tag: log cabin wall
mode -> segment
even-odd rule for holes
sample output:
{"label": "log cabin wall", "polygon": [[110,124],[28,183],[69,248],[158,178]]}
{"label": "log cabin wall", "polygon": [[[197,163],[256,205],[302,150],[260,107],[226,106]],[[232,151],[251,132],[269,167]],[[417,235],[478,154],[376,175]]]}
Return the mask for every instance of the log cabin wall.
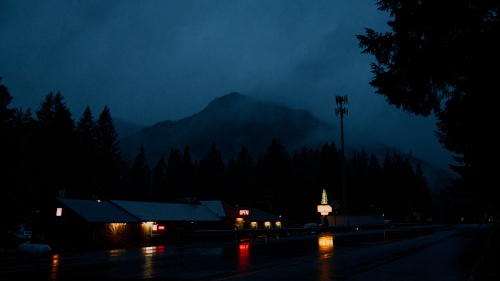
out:
{"label": "log cabin wall", "polygon": [[141,223],[100,223],[98,224],[92,224],[88,237],[89,239],[88,244],[90,249],[115,249],[139,246],[151,246],[151,238],[147,232],[147,227]]}

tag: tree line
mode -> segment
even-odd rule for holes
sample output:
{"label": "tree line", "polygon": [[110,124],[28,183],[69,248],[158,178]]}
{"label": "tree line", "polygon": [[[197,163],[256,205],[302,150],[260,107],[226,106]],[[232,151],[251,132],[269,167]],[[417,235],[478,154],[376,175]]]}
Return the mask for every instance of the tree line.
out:
{"label": "tree line", "polygon": [[29,107],[27,110],[7,107],[12,98],[5,85],[0,85],[0,119],[1,132],[0,136],[2,155],[0,162],[0,180],[2,184],[0,199],[2,222],[14,223],[25,219],[31,211],[39,209],[59,196],[61,190],[65,190],[67,198],[89,199],[94,198],[108,199],[114,194],[119,192],[122,161],[119,144],[109,108],[106,105],[95,122],[89,106],[84,112],[81,118],[75,123],[62,95],[49,93],[41,103],[34,115]]}
{"label": "tree line", "polygon": [[[254,160],[246,147],[242,147],[238,155],[225,162],[216,144],[212,144],[205,156],[199,160],[191,158],[188,145],[181,151],[172,147],[167,159],[162,158],[151,168],[145,149],[141,146],[132,164],[122,161],[118,138],[109,109],[106,105],[95,121],[91,110],[88,106],[76,123],[61,93],[47,95],[33,115],[30,109],[7,108],[12,98],[5,86],[0,84],[2,140],[1,180],[3,185],[1,197],[2,215],[5,220],[14,222],[26,217],[29,212],[40,208],[60,195],[60,190],[64,190],[64,197],[78,199],[116,199],[167,202],[175,202],[180,198],[198,198],[202,200],[223,200],[233,205],[239,204],[256,208],[299,221],[306,221],[317,218],[315,206],[319,204],[322,190],[326,190],[330,198],[340,203],[342,197],[340,155],[334,143],[325,143],[321,149],[309,149],[304,147],[290,155],[278,139],[273,139],[265,153]],[[388,154],[381,165],[374,155],[369,156],[364,150],[347,160],[347,193],[349,214],[382,214],[397,220],[410,216],[412,212],[419,212],[423,216],[430,216],[432,209],[429,187],[420,164],[413,168],[409,162],[396,154]]]}
{"label": "tree line", "polygon": [[367,27],[365,34],[356,36],[363,53],[374,55],[376,62],[370,64],[374,76],[370,84],[376,88],[376,93],[384,96],[389,104],[413,114],[427,116],[434,114],[438,119],[436,134],[438,141],[447,149],[454,154],[455,164],[449,166],[461,177],[452,183],[449,189],[456,196],[484,199],[496,208],[497,215],[500,207],[497,199],[492,195],[497,191],[495,166],[489,158],[491,148],[496,146],[495,129],[491,126],[496,120],[496,103],[487,102],[495,91],[500,70],[491,66],[500,64],[500,56],[495,43],[500,33],[500,1],[414,1],[376,0],[378,10],[390,13],[390,19],[387,23],[389,31],[378,32]]}

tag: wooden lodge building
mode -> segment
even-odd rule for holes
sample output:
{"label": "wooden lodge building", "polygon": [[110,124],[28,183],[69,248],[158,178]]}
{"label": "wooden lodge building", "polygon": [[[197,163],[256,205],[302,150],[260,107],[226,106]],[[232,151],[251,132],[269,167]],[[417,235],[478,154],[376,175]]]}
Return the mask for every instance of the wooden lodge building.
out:
{"label": "wooden lodge building", "polygon": [[46,208],[37,212],[31,219],[33,238],[42,243],[48,244],[54,249],[113,249],[136,246],[148,246],[158,243],[164,243],[182,238],[184,233],[193,230],[248,229],[281,228],[283,222],[287,222],[287,220],[256,209],[230,205],[220,200],[204,201],[189,204],[114,200],[105,201],[93,200],[61,199],[59,198]]}

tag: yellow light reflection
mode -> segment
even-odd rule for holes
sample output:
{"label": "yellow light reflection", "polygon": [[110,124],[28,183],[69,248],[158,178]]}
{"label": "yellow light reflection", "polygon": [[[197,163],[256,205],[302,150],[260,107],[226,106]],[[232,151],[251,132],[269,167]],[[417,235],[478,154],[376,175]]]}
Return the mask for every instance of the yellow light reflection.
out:
{"label": "yellow light reflection", "polygon": [[333,241],[333,236],[323,236],[318,238],[318,242],[320,251],[323,253],[329,252],[329,251],[333,250],[334,246]]}
{"label": "yellow light reflection", "polygon": [[57,280],[59,268],[59,256],[60,255],[56,254],[54,256],[53,254],[52,265],[51,272],[50,277],[51,275],[51,280]]}
{"label": "yellow light reflection", "polygon": [[153,255],[152,255],[148,253],[152,253],[156,247],[146,247],[146,251],[147,255],[144,255],[143,274],[143,278],[146,279],[150,279],[154,277],[154,276]]}
{"label": "yellow light reflection", "polygon": [[155,252],[156,246],[150,246],[152,247],[147,247],[143,248],[142,253],[150,254],[154,252]]}
{"label": "yellow light reflection", "polygon": [[115,257],[123,255],[125,251],[124,249],[113,249],[115,250],[110,250],[109,253],[110,253],[110,257]]}

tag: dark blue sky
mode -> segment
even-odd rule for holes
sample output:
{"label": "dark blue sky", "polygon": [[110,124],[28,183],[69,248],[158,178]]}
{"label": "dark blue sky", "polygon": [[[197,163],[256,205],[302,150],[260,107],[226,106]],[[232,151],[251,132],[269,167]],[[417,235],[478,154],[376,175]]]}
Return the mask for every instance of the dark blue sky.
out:
{"label": "dark blue sky", "polygon": [[346,143],[361,145],[379,142],[394,146],[405,152],[412,150],[414,156],[445,166],[452,161],[450,153],[442,148],[434,136],[436,119],[413,116],[388,105],[383,97],[374,93],[375,89],[368,85],[372,76],[369,64],[375,58],[361,54],[355,35],[364,33],[366,27],[381,31],[387,31],[388,14],[377,10],[374,0],[280,1],[82,1],[48,0],[44,1],[2,0],[0,7],[0,76],[14,98],[10,106],[37,109],[41,100],[51,91],[60,91],[77,121],[86,106],[90,106],[96,117],[106,104],[114,117],[146,125],[166,120],[176,120],[199,112],[213,99],[234,91],[294,108],[306,109],[324,121],[338,125],[340,121],[334,114],[335,95],[349,95],[349,114],[344,123]]}

